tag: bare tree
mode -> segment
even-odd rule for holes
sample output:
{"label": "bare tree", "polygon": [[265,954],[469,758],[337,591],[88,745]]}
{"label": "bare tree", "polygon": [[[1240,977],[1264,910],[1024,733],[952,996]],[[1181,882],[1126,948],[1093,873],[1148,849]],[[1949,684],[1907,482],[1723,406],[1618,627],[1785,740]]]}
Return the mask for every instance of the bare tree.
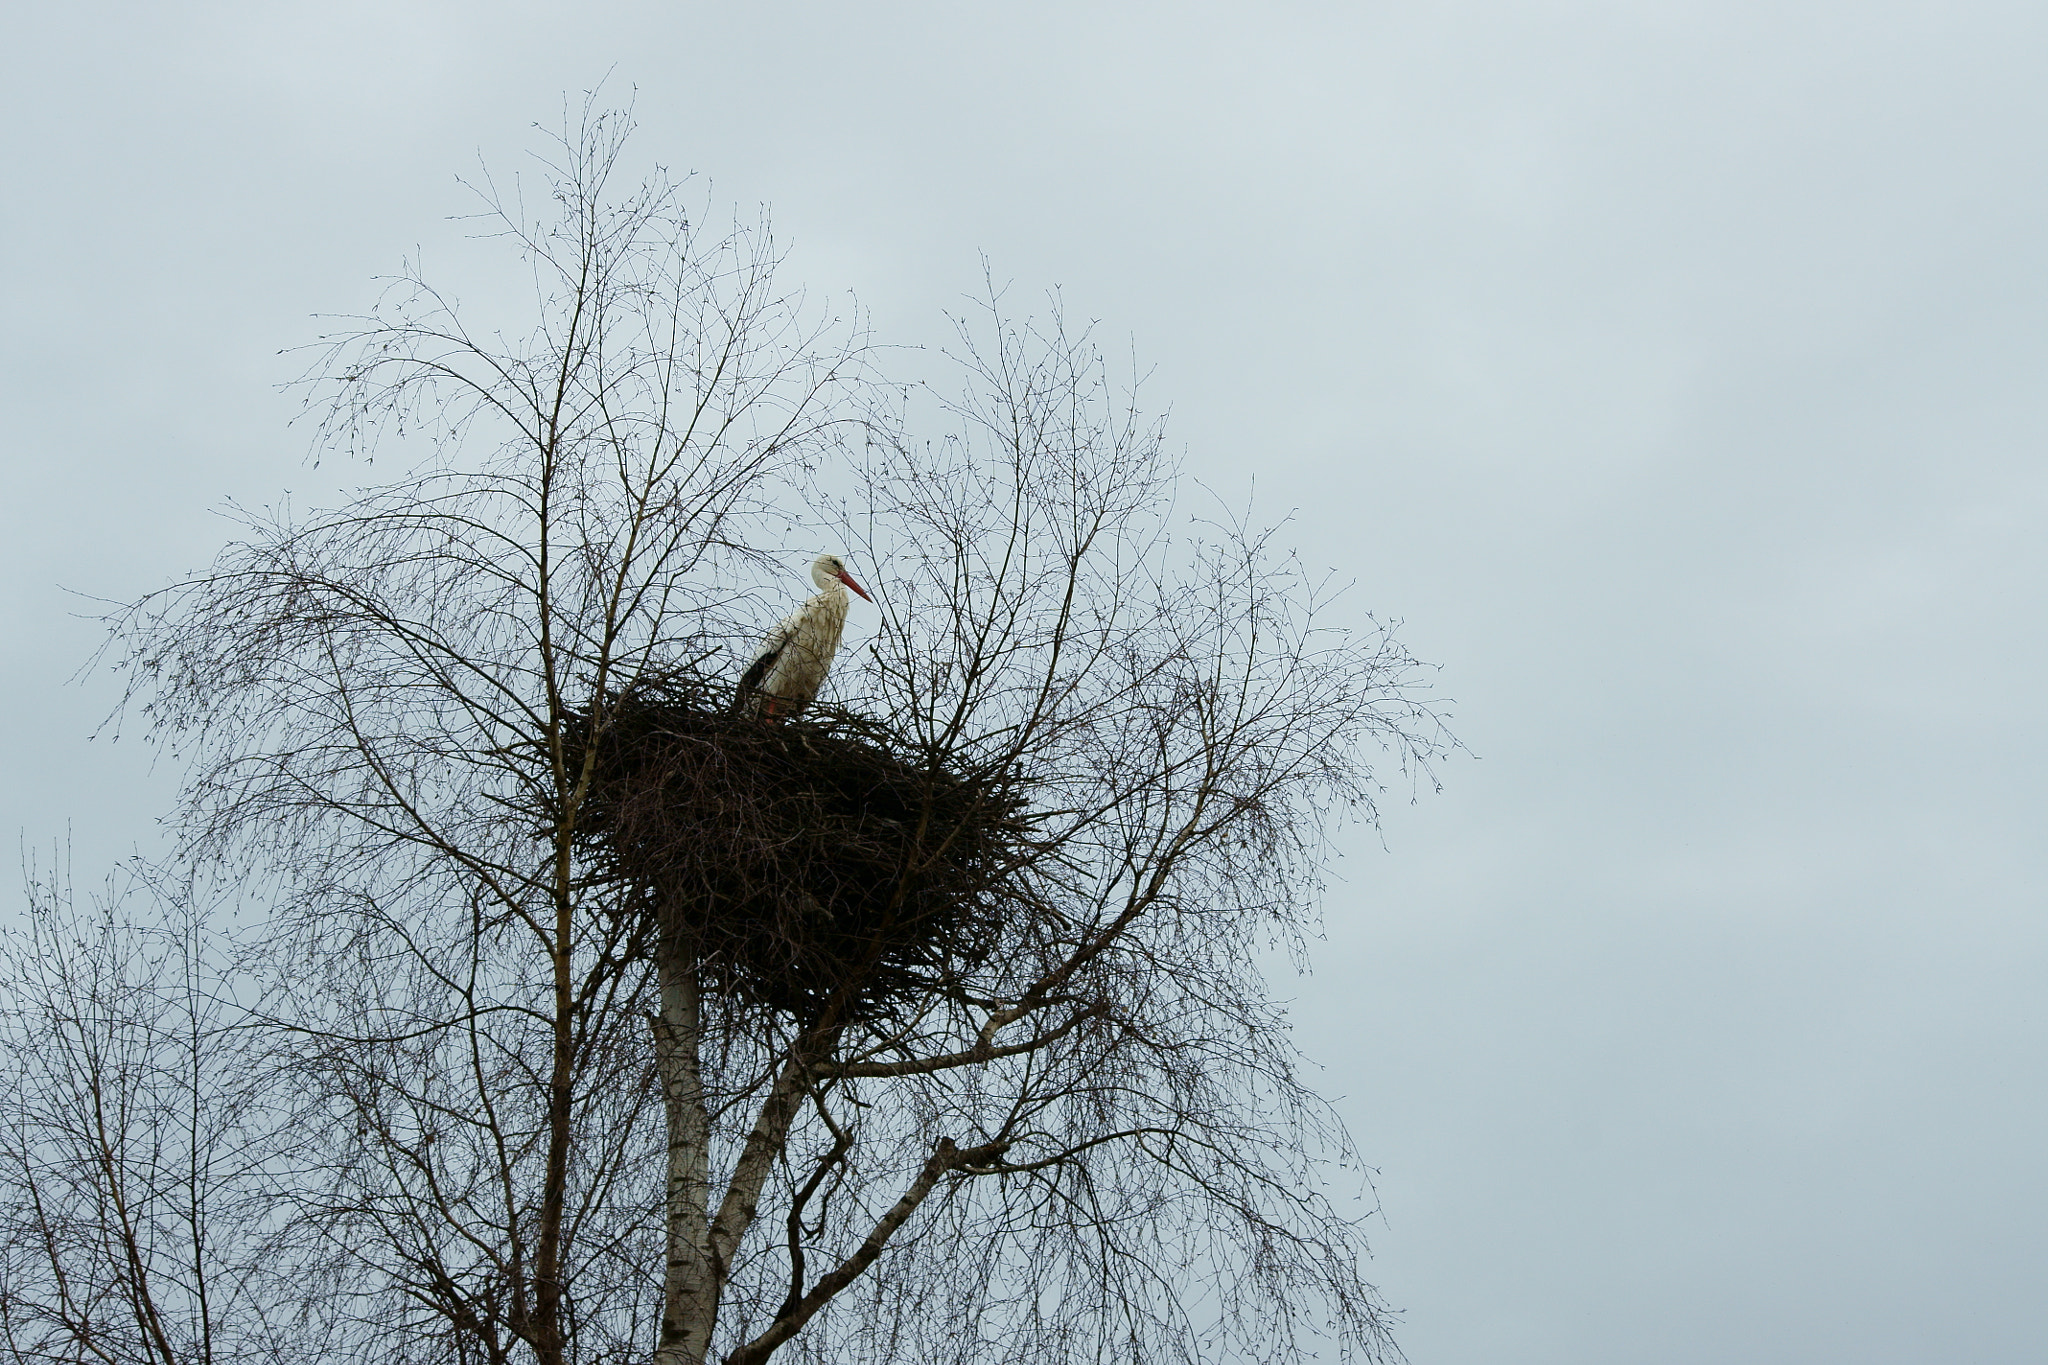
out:
{"label": "bare tree", "polygon": [[[1382,752],[1417,781],[1444,744],[1418,667],[1385,630],[1334,631],[1318,584],[1243,524],[1178,522],[1161,426],[1115,387],[1088,335],[1008,322],[996,306],[961,327],[956,386],[886,407],[857,333],[776,289],[765,227],[707,234],[665,178],[613,196],[626,120],[587,112],[547,164],[551,224],[485,184],[489,220],[534,271],[538,325],[517,343],[470,332],[458,309],[414,274],[334,344],[316,378],[338,444],[420,432],[434,443],[422,470],[328,515],[256,518],[209,572],[125,612],[118,637],[143,715],[194,763],[181,814],[187,859],[263,888],[275,906],[256,958],[298,1162],[266,1191],[276,1254],[328,1287],[336,1341],[394,1360],[767,1360],[1197,1360],[1224,1351],[1280,1360],[1325,1337],[1368,1359],[1389,1351],[1383,1308],[1361,1276],[1359,1228],[1325,1197],[1329,1163],[1351,1159],[1340,1125],[1306,1086],[1261,971],[1262,953],[1304,949],[1332,820],[1373,817]],[[877,634],[835,669],[836,699],[774,733],[783,746],[867,745],[927,785],[986,793],[1011,832],[976,898],[974,928],[886,964],[887,936],[790,997],[737,987],[726,957],[680,928],[702,905],[620,873],[604,778],[634,742],[630,709],[651,690],[729,688],[759,623],[768,547],[796,527],[855,547],[883,606]],[[917,816],[895,830],[899,874],[879,889],[770,888],[779,914],[830,918],[863,897],[892,925],[959,848],[960,827]],[[699,863],[740,860],[750,812],[690,832]]]}
{"label": "bare tree", "polygon": [[8,1101],[0,1143],[0,1345],[11,1361],[149,1362],[154,1365],[275,1360],[323,1340],[322,1327],[293,1316],[299,1296],[263,1254],[274,1226],[258,1191],[287,1172],[263,1089],[249,1069],[254,1039],[233,1030],[244,1004],[222,994],[232,975],[228,949],[188,890],[115,882],[90,905],[78,906],[64,881],[31,879],[26,923],[5,933],[6,989],[0,997],[0,1055]]}

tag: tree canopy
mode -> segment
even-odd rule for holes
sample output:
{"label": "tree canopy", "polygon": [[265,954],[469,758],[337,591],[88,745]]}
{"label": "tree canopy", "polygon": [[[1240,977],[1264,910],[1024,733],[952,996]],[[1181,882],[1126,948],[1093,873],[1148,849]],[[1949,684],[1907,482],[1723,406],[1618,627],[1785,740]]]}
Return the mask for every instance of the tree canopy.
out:
{"label": "tree canopy", "polygon": [[[1419,664],[1370,617],[1341,626],[1334,593],[1246,518],[1190,515],[1163,423],[1060,311],[1020,319],[994,290],[960,319],[948,353],[881,357],[858,323],[777,284],[780,256],[764,221],[720,227],[663,173],[621,189],[628,117],[587,108],[543,158],[544,208],[484,183],[482,220],[532,279],[530,331],[482,331],[415,269],[327,343],[308,382],[326,452],[410,458],[406,472],[332,511],[251,517],[209,570],[124,610],[113,637],[135,712],[188,763],[178,885],[233,885],[264,911],[236,942],[234,1015],[131,992],[135,1028],[179,1027],[236,1065],[191,1074],[186,1109],[220,1113],[265,1154],[209,1196],[218,1301],[190,1275],[144,1285],[118,1245],[84,1268],[39,1208],[8,1227],[7,1338],[18,1357],[89,1354],[172,1297],[219,1357],[464,1360],[1171,1361],[1292,1358],[1327,1340],[1366,1360],[1390,1353],[1386,1310],[1361,1273],[1361,1227],[1326,1192],[1353,1154],[1329,1107],[1310,1090],[1264,969],[1313,939],[1332,824],[1374,818],[1387,766],[1412,785],[1448,745]],[[797,561],[828,545],[860,564],[876,598],[866,638],[839,656],[821,707],[768,733],[717,713]],[[856,763],[843,823],[886,852],[888,875],[810,879],[760,855],[771,797],[822,810],[817,763]],[[863,915],[854,941],[800,992],[736,981],[734,940],[704,937],[713,913],[788,926]],[[665,838],[690,852],[695,879],[631,875],[615,783],[659,755]],[[40,1162],[87,1161],[86,1196],[192,1201],[31,1122],[11,1130],[9,1181],[34,1187]],[[881,990],[882,940],[973,900],[972,927],[919,938]],[[200,1358],[144,1331],[105,1359]],[[82,1307],[63,1277],[112,1286]],[[649,728],[651,696],[683,708]]]}

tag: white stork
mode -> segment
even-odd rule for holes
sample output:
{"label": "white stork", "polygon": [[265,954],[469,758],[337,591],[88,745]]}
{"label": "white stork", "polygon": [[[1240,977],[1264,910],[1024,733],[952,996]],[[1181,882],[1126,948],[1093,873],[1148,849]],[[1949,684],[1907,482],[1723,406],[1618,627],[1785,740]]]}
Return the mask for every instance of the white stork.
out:
{"label": "white stork", "polygon": [[739,706],[747,714],[773,719],[799,712],[815,697],[828,672],[837,649],[850,603],[848,588],[870,602],[874,600],[848,574],[840,557],[828,553],[819,556],[810,567],[811,578],[820,590],[767,634],[739,682]]}

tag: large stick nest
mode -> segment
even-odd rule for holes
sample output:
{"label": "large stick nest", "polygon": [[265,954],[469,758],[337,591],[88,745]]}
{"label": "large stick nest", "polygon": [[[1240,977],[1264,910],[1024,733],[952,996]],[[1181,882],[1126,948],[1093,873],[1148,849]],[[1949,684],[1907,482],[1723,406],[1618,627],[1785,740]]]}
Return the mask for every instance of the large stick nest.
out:
{"label": "large stick nest", "polygon": [[[606,699],[593,781],[578,821],[589,857],[601,873],[628,888],[631,912],[655,915],[661,949],[695,961],[706,983],[740,1000],[812,1020],[830,1006],[842,1020],[891,1014],[899,1000],[942,988],[990,952],[1006,918],[1022,910],[1025,827],[1021,801],[998,780],[951,772],[873,722],[824,707],[779,723],[734,714],[695,680],[654,679]],[[580,765],[588,718],[571,746]]]}

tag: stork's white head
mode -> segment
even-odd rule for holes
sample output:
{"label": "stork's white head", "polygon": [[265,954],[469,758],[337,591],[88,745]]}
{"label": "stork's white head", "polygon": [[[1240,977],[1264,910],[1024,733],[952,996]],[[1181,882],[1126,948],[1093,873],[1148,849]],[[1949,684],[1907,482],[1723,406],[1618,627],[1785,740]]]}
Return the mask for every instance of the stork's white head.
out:
{"label": "stork's white head", "polygon": [[873,600],[866,591],[849,576],[841,557],[827,553],[819,556],[811,565],[811,575],[815,584],[822,590],[830,589],[835,584],[843,584],[866,600]]}

